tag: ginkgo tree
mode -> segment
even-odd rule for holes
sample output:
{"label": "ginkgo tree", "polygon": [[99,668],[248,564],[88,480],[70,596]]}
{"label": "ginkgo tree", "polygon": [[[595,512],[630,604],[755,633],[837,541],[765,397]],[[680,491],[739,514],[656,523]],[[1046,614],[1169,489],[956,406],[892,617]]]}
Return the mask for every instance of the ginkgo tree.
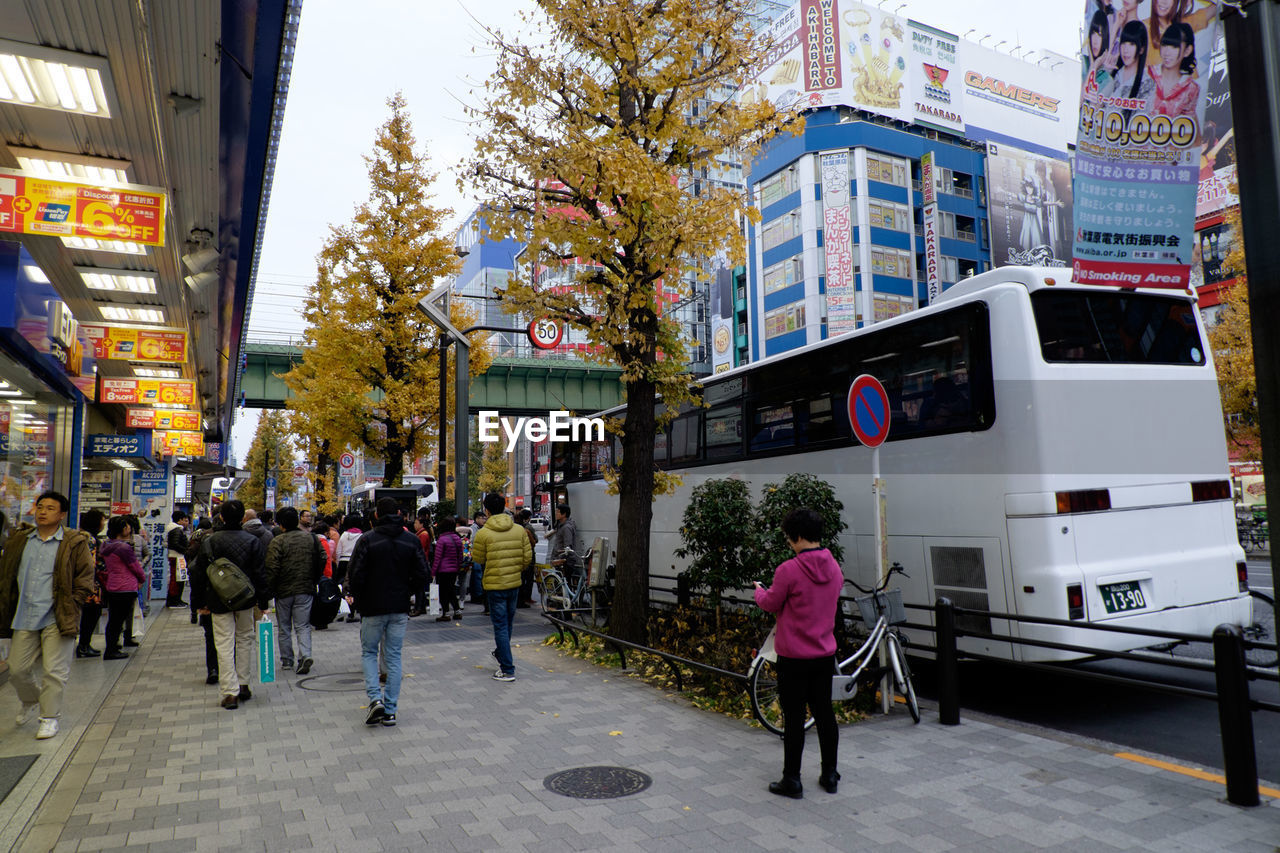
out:
{"label": "ginkgo tree", "polygon": [[798,131],[796,116],[765,101],[739,105],[732,94],[760,66],[770,46],[751,31],[752,0],[539,0],[525,17],[523,42],[491,31],[498,65],[472,115],[484,128],[459,185],[478,184],[490,207],[487,216],[491,239],[514,237],[526,243],[533,270],[579,261],[576,288],[541,289],[521,275],[505,291],[507,307],[529,316],[551,316],[583,331],[590,347],[621,367],[628,407],[622,421],[609,426],[621,439],[622,457],[609,482],[619,495],[616,590],[610,630],[624,639],[641,641],[646,637],[650,530],[653,497],[671,490],[675,484],[654,467],[654,435],[692,397],[685,340],[678,322],[662,313],[662,293],[679,293],[686,278],[704,275],[705,260],[726,252],[736,263],[744,254],[740,221],[755,214],[743,195],[702,181],[694,192],[694,177],[718,169],[721,160],[746,161],[762,142],[789,123]]}
{"label": "ginkgo tree", "polygon": [[[385,460],[385,484],[399,485],[406,455],[426,456],[439,429],[438,376],[440,333],[420,315],[416,303],[441,281],[458,270],[452,237],[443,230],[451,211],[428,203],[432,178],[425,155],[418,153],[404,97],[398,94],[387,101],[392,114],[377,132],[374,155],[366,157],[371,193],[347,225],[333,227],[319,255],[316,281],[302,308],[307,325],[302,361],[283,377],[296,396],[288,402],[301,436],[323,449],[328,461],[347,449],[359,449]],[[471,376],[484,372],[491,360],[480,335],[473,337],[468,366]],[[453,299],[449,310],[458,329],[472,326],[475,317]]]}
{"label": "ginkgo tree", "polygon": [[[1235,448],[1235,454],[1245,459],[1258,459],[1261,449],[1251,318],[1243,241],[1236,238],[1224,264],[1238,276],[1222,293],[1222,307],[1218,316],[1219,321],[1209,330],[1209,341],[1214,353],[1214,360],[1225,419],[1226,435]],[[1241,233],[1238,207],[1232,207],[1226,217],[1227,224],[1237,236]]]}
{"label": "ginkgo tree", "polygon": [[243,466],[249,473],[249,479],[236,490],[236,498],[242,501],[246,507],[261,510],[266,508],[266,478],[271,477],[276,479],[275,495],[276,499],[293,496],[295,489],[293,482],[294,453],[288,421],[283,411],[266,410],[261,414]]}

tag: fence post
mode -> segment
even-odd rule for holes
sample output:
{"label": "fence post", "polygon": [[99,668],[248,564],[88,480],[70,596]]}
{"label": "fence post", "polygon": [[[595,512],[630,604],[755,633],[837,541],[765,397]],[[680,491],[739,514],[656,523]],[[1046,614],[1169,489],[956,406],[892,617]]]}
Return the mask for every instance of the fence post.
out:
{"label": "fence post", "polygon": [[1260,804],[1259,795],[1252,712],[1242,631],[1238,625],[1222,624],[1213,631],[1214,662],[1228,801],[1238,806],[1256,806]]}
{"label": "fence post", "polygon": [[681,572],[676,576],[677,582],[677,602],[679,606],[689,606],[691,602],[691,594],[690,583],[687,572]]}
{"label": "fence post", "polygon": [[956,642],[954,605],[947,597],[941,597],[936,600],[935,622],[936,626],[936,659],[938,671],[939,721],[942,725],[958,725],[960,721],[959,709],[958,658]]}

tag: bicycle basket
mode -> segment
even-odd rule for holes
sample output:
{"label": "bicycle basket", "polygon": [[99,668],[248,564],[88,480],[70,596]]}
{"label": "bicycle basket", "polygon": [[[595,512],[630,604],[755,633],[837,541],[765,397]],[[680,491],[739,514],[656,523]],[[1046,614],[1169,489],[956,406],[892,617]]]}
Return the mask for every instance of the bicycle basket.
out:
{"label": "bicycle basket", "polygon": [[900,589],[895,588],[871,595],[856,598],[855,601],[859,608],[862,620],[869,628],[874,625],[882,612],[886,613],[889,624],[900,624],[906,622],[906,614],[902,599],[902,594]]}

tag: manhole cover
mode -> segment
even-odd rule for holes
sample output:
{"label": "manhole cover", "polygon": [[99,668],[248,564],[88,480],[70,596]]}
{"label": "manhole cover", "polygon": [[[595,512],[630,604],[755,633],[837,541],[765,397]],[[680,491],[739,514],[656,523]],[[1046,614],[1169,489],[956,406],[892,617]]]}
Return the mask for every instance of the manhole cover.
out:
{"label": "manhole cover", "polygon": [[296,682],[297,686],[304,689],[326,692],[351,692],[364,690],[364,681],[362,673],[340,673],[320,675],[303,678]]}
{"label": "manhole cover", "polygon": [[570,769],[551,774],[544,779],[544,787],[557,794],[582,799],[604,799],[621,797],[641,792],[648,788],[652,782],[651,777],[638,771],[626,768],[609,766],[591,766]]}

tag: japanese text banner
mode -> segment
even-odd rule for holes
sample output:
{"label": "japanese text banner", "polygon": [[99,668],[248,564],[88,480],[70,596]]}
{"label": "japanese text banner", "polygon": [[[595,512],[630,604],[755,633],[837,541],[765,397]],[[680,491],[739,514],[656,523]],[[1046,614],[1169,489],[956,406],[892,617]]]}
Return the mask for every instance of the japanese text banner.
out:
{"label": "japanese text banner", "polygon": [[199,430],[201,426],[201,415],[198,411],[176,410],[162,410],[130,407],[126,413],[126,427],[133,429],[171,430],[188,431]]}
{"label": "japanese text banner", "polygon": [[0,169],[0,232],[80,237],[104,240],[115,240],[163,247],[166,195],[162,190],[138,187],[108,187],[45,179],[14,170]]}
{"label": "japanese text banner", "polygon": [[153,445],[165,456],[203,456],[205,452],[205,447],[202,433],[198,432],[155,430],[153,434]]}
{"label": "japanese text banner", "polygon": [[1207,76],[1215,38],[1217,4],[1211,0],[1143,0],[1132,7],[1121,3],[1101,9],[1094,0],[1085,3],[1082,86],[1075,173],[1073,268],[1076,282],[1137,287],[1187,288],[1190,278]]}
{"label": "japanese text banner", "polygon": [[89,342],[93,345],[95,358],[105,360],[122,360],[142,362],[181,363],[186,362],[188,350],[188,339],[186,331],[169,329],[157,329],[89,324],[81,324],[81,328]]}

